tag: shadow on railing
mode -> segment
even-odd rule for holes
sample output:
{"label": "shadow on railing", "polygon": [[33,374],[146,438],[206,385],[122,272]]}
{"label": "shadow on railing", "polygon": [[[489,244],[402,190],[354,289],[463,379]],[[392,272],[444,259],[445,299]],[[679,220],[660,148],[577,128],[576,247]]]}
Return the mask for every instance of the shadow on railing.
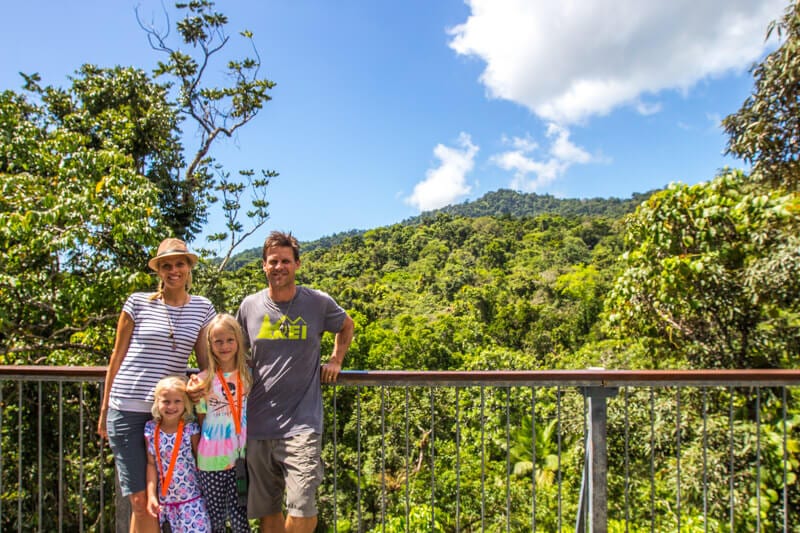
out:
{"label": "shadow on railing", "polygon": [[[800,458],[797,395],[800,390],[800,370],[636,371],[578,371],[412,372],[394,371],[343,371],[337,384],[324,388],[326,419],[323,456],[328,470],[319,494],[320,530],[341,532],[494,531],[794,531],[791,516],[797,516],[800,499],[796,476]],[[127,508],[117,501],[110,450],[100,446],[95,429],[105,367],[0,367],[0,531],[127,531]]]}

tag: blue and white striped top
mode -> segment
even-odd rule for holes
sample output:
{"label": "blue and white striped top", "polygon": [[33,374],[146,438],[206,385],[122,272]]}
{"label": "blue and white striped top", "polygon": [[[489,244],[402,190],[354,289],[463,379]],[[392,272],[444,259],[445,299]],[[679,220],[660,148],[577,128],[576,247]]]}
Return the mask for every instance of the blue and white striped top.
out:
{"label": "blue and white striped top", "polygon": [[[122,411],[151,412],[155,386],[160,379],[168,375],[185,373],[188,359],[198,338],[199,331],[210,323],[216,313],[210,301],[202,296],[192,295],[188,303],[181,307],[168,306],[160,299],[149,300],[153,293],[131,293],[122,309],[134,320],[134,328],[128,350],[114,379],[110,394],[109,407]],[[171,329],[174,333],[174,339],[170,337]]]}

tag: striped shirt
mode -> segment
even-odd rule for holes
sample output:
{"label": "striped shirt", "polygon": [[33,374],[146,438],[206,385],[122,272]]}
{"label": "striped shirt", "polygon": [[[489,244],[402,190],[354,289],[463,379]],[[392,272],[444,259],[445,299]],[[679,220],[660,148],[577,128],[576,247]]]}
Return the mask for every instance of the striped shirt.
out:
{"label": "striped shirt", "polygon": [[[199,331],[210,323],[216,313],[210,301],[204,297],[192,295],[189,302],[182,306],[168,306],[160,299],[149,300],[153,293],[131,293],[122,309],[134,320],[134,327],[128,350],[113,381],[109,403],[110,407],[122,411],[150,412],[153,403],[155,386],[160,379],[170,374],[185,374],[187,362],[197,340]],[[174,338],[169,337],[172,330]]]}

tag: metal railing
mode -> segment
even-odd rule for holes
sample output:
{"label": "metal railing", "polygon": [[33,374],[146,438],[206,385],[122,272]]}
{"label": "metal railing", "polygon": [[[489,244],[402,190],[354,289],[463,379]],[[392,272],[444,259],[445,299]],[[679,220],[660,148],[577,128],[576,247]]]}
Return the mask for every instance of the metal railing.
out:
{"label": "metal railing", "polygon": [[[388,371],[345,371],[336,385],[324,388],[326,416],[323,454],[327,473],[319,494],[321,530],[341,532],[458,531],[659,531],[795,531],[800,496],[795,478],[800,462],[798,393],[800,389],[800,370],[628,371],[585,370],[575,371],[418,372]],[[0,367],[0,531],[102,531],[127,530],[127,508],[117,500],[110,450],[100,445],[95,429],[105,367]]]}

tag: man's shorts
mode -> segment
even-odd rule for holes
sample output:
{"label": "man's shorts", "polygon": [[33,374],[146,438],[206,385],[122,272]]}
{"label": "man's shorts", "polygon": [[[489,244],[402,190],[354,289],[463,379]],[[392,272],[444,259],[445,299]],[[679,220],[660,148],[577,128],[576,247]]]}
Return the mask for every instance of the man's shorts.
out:
{"label": "man's shorts", "polygon": [[121,488],[122,495],[127,496],[146,490],[146,471],[147,457],[144,430],[145,423],[152,419],[152,414],[128,411],[120,411],[109,408],[107,416],[107,428],[108,440],[114,456],[115,465]]}
{"label": "man's shorts", "polygon": [[283,498],[285,490],[286,513],[295,517],[313,517],[317,515],[316,492],[322,481],[324,472],[321,456],[321,435],[317,433],[304,433],[284,439],[257,440],[248,438],[246,454],[249,478],[248,495],[248,518],[259,518],[283,512]]}

